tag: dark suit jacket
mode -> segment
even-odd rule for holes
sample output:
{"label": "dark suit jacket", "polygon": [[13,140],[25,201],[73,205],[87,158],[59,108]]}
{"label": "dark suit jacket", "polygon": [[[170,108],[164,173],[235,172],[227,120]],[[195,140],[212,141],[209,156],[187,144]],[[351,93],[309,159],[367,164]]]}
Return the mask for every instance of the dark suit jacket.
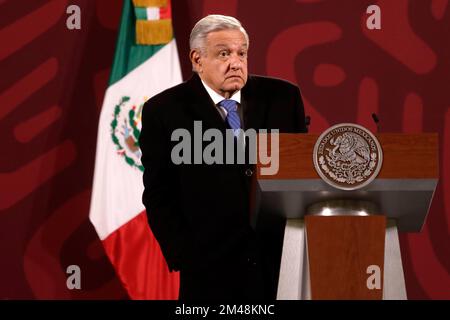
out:
{"label": "dark suit jacket", "polygon": [[[216,290],[210,291],[209,295],[227,296],[221,293],[226,292],[231,295],[242,289],[237,282],[248,276],[241,270],[248,264],[254,266],[259,258],[258,239],[254,230],[249,223],[250,190],[252,181],[253,165],[222,165],[190,164],[174,165],[171,160],[171,150],[179,142],[170,140],[173,130],[180,128],[187,129],[193,138],[194,121],[202,121],[203,131],[214,127],[224,132],[228,127],[221,117],[196,73],[190,80],[166,90],[150,99],[143,108],[142,127],[139,141],[142,152],[142,163],[145,169],[143,178],[145,189],[143,196],[143,202],[147,210],[149,224],[159,244],[171,270],[181,270],[181,285],[180,294],[189,297],[193,291],[208,291],[199,283],[204,282],[204,286],[216,286]],[[285,81],[277,79],[250,75],[246,84],[241,91],[241,103],[244,129],[278,129],[282,132],[306,132],[302,99],[298,87]]]}

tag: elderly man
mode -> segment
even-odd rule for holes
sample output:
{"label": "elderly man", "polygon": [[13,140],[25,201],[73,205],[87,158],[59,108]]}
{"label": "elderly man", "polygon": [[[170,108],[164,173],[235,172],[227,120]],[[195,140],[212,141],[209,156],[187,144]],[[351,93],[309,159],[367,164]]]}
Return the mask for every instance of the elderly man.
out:
{"label": "elderly man", "polygon": [[273,260],[269,252],[271,243],[281,244],[282,234],[277,234],[274,239],[259,237],[250,222],[250,197],[254,164],[175,164],[171,156],[176,142],[172,141],[172,133],[178,129],[185,129],[194,136],[195,123],[201,122],[203,130],[215,128],[224,134],[227,129],[278,129],[282,132],[306,132],[302,99],[298,87],[283,80],[249,75],[247,69],[249,38],[239,21],[232,17],[219,15],[210,15],[197,22],[190,35],[190,57],[194,73],[191,79],[153,97],[144,105],[140,141],[144,171],[144,187],[143,202],[147,210],[149,224],[160,245],[170,270],[180,270],[180,300],[249,300],[273,298],[276,285],[276,273],[265,267],[267,261],[279,267],[279,254],[275,253]]}

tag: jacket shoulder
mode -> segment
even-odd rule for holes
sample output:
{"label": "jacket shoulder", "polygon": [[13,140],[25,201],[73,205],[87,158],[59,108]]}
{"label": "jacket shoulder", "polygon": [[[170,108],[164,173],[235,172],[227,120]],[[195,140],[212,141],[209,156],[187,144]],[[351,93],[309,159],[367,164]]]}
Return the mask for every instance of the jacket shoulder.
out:
{"label": "jacket shoulder", "polygon": [[188,98],[189,90],[186,82],[184,82],[167,89],[166,89],[152,97],[145,103],[144,107],[144,111],[148,110],[152,110],[151,113],[156,114],[169,113],[173,110],[170,109],[177,107],[180,101],[186,101]]}
{"label": "jacket shoulder", "polygon": [[299,89],[297,85],[289,81],[282,79],[274,77],[263,76],[257,75],[250,75],[248,80],[250,85],[260,90],[268,89],[277,90],[275,89],[282,90],[297,90]]}

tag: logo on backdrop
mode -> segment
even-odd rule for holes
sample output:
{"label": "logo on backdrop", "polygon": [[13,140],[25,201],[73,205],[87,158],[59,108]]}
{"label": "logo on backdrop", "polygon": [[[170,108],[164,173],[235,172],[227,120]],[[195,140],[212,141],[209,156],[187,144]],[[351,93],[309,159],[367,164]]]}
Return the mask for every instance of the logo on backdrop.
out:
{"label": "logo on backdrop", "polygon": [[143,171],[143,167],[140,160],[141,156],[141,152],[139,147],[138,140],[141,129],[141,121],[142,109],[147,98],[141,99],[141,104],[133,102],[128,96],[123,96],[114,109],[113,119],[111,123],[111,137],[113,142],[117,148],[117,154],[122,157],[127,164],[140,170]]}
{"label": "logo on backdrop", "polygon": [[325,182],[336,188],[344,190],[353,190],[361,188],[367,185],[376,178],[381,168],[383,159],[382,149],[376,137],[369,131],[365,128],[355,124],[345,123],[333,126],[321,134],[316,143],[314,148],[313,157],[314,166],[318,174]]}

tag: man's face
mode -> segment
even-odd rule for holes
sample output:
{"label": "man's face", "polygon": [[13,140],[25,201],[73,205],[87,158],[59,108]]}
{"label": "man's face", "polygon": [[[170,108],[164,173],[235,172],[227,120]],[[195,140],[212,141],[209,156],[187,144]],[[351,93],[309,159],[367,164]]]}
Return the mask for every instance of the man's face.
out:
{"label": "man's face", "polygon": [[228,98],[235,92],[241,89],[245,84],[247,80],[247,53],[248,49],[246,39],[244,35],[240,30],[230,29],[209,33],[205,42],[206,48],[201,52],[195,51],[191,52],[191,59],[199,75],[204,82],[214,90],[226,98]]}

